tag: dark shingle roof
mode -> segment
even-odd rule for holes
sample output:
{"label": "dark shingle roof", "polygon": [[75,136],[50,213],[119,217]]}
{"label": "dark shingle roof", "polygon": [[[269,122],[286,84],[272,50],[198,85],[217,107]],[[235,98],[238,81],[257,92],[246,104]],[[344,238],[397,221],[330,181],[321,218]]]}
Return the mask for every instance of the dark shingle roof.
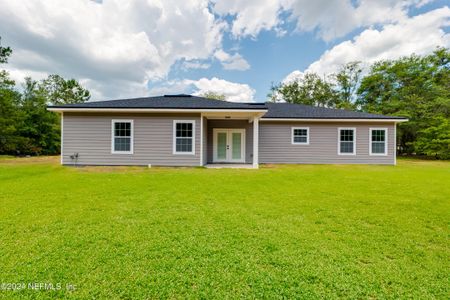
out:
{"label": "dark shingle roof", "polygon": [[344,110],[311,106],[299,104],[279,103],[240,103],[217,100],[188,95],[181,94],[179,95],[167,95],[161,96],[126,99],[104,101],[90,102],[52,106],[49,108],[60,108],[64,109],[68,108],[121,109],[214,109],[224,109],[269,110],[262,118],[283,119],[356,119],[406,119],[401,117],[389,116]]}
{"label": "dark shingle roof", "polygon": [[345,110],[311,106],[299,104],[281,103],[266,103],[269,111],[262,118],[280,118],[287,119],[291,118],[296,119],[362,119],[404,119],[403,117],[387,116],[383,115],[360,112]]}
{"label": "dark shingle roof", "polygon": [[54,106],[49,106],[52,108],[103,108],[116,109],[131,108],[138,109],[136,108],[155,109],[264,109],[262,110],[268,109],[264,103],[239,103],[223,101],[188,95],[180,94],[182,95],[167,95],[161,96],[126,99],[103,101],[87,102],[83,103]]}

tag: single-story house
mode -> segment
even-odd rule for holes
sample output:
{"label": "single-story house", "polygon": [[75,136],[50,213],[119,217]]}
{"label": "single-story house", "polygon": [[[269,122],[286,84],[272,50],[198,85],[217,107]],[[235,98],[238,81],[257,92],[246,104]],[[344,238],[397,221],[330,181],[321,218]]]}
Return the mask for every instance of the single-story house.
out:
{"label": "single-story house", "polygon": [[152,97],[49,106],[49,110],[61,113],[61,163],[65,165],[111,165],[200,166],[216,164],[243,164],[257,168],[260,163],[313,164],[396,164],[396,124],[407,120],[404,118],[344,110],[285,103],[236,103],[181,94]]}

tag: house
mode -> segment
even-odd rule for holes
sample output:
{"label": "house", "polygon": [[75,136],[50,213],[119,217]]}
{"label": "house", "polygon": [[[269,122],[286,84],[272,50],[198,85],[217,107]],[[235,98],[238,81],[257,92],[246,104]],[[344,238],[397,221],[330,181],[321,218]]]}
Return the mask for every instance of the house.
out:
{"label": "house", "polygon": [[184,95],[174,95],[50,106],[49,110],[61,113],[61,163],[65,165],[136,165],[177,166],[201,166],[213,164],[247,164],[256,168],[261,163],[314,164],[387,164],[394,165],[396,161],[396,123],[406,121],[405,118],[287,103],[236,103]]}

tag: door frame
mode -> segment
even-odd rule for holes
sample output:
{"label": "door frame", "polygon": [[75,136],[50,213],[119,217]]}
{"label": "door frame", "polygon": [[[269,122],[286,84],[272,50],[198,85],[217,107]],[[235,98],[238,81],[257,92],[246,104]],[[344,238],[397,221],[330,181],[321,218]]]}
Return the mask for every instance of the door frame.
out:
{"label": "door frame", "polygon": [[[245,128],[213,128],[213,163],[245,163],[246,159],[246,132]],[[225,160],[221,160],[217,158],[217,133],[219,132],[227,132],[227,145],[231,145],[231,141],[229,140],[232,135],[233,132],[237,132],[241,133],[241,150],[242,156],[240,160],[234,160],[230,157],[229,153],[233,153],[232,152],[231,146],[230,148],[227,152],[227,157]]]}

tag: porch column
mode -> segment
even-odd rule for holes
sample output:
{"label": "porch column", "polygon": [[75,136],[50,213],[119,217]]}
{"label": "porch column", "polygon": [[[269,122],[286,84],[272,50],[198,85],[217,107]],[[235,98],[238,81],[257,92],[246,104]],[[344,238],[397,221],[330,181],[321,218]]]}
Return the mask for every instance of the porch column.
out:
{"label": "porch column", "polygon": [[203,148],[203,140],[204,132],[203,125],[204,127],[203,120],[203,113],[201,113],[200,116],[200,152],[200,166],[202,166],[204,165]]}
{"label": "porch column", "polygon": [[259,166],[259,119],[258,117],[254,117],[253,120],[253,168],[258,168]]}

